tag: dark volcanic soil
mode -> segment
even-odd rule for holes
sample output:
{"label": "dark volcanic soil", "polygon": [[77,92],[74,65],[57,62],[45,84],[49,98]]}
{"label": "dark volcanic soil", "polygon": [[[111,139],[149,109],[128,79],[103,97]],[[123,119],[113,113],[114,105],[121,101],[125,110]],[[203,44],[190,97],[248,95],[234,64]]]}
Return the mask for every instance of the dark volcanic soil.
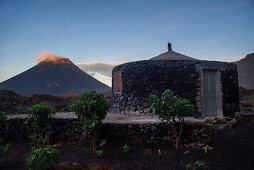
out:
{"label": "dark volcanic soil", "polygon": [[[224,170],[228,169],[241,170],[249,170],[254,169],[254,124],[244,125],[241,127],[235,128],[225,132],[215,135],[213,144],[214,150],[205,154],[203,150],[198,151],[190,150],[191,154],[184,155],[184,152],[189,149],[182,147],[176,151],[171,144],[135,145],[130,145],[131,149],[131,153],[126,155],[123,152],[122,147],[125,143],[115,144],[107,144],[101,148],[98,149],[104,149],[104,154],[101,158],[91,152],[89,143],[84,144],[72,142],[61,142],[61,146],[57,147],[60,151],[60,162],[56,169],[72,169],[72,163],[75,162],[87,169],[94,167],[108,169],[110,168],[117,169],[185,169],[186,165],[198,160],[204,161],[208,169],[219,169]],[[16,169],[25,169],[25,160],[31,151],[31,146],[27,145],[28,141],[17,141],[12,143],[9,151],[0,162],[0,169]],[[83,150],[84,146],[89,150],[85,155]],[[161,154],[157,151],[161,149]]]}
{"label": "dark volcanic soil", "polygon": [[[76,94],[75,94],[68,96],[64,96],[44,95],[37,95],[37,94],[30,97],[28,97],[17,95],[9,94],[14,92],[9,91],[8,94],[3,94],[3,90],[0,90],[0,111],[4,111],[8,114],[23,114],[25,109],[30,107],[41,102],[44,102],[53,107],[58,112],[63,112],[70,111],[70,105],[76,102],[80,97],[80,95]],[[108,96],[104,98],[111,103],[111,96]]]}

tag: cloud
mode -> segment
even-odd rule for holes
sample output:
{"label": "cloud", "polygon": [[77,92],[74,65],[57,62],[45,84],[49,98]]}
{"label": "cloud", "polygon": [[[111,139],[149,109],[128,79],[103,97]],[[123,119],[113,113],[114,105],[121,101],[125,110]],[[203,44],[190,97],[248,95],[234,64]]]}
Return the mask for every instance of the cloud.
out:
{"label": "cloud", "polygon": [[112,73],[113,67],[114,67],[121,64],[126,63],[126,62],[113,63],[99,62],[92,62],[88,63],[77,63],[76,65],[81,69],[86,72],[96,72],[100,74],[104,75],[108,77],[112,77]]}
{"label": "cloud", "polygon": [[90,75],[96,79],[109,86],[110,87],[112,87],[112,78],[101,74],[97,72],[93,72],[87,71],[86,73]]}
{"label": "cloud", "polygon": [[38,56],[36,60],[38,63],[45,60],[50,61],[56,62],[57,61],[61,59],[61,58],[65,58],[64,57],[63,55],[55,55],[50,53],[46,51],[45,51],[41,54],[36,55]]}
{"label": "cloud", "polygon": [[113,67],[127,62],[112,63],[100,62],[91,62],[89,63],[77,63],[76,65],[82,70],[92,76],[98,80],[111,87],[112,85],[112,73]]}

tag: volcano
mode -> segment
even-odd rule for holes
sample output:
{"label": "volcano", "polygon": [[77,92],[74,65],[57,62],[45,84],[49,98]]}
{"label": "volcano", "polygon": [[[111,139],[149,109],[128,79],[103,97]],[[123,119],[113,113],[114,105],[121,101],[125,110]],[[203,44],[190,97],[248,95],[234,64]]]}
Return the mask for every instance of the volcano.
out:
{"label": "volcano", "polygon": [[64,95],[71,92],[82,93],[86,91],[91,91],[93,90],[99,93],[108,94],[111,88],[97,80],[83,71],[69,60],[68,58],[59,58],[56,60],[48,60],[46,59],[42,61],[35,66],[1,83],[0,84],[0,89],[4,89],[13,91],[21,95],[26,96],[30,96],[34,94],[41,94],[60,95]]}

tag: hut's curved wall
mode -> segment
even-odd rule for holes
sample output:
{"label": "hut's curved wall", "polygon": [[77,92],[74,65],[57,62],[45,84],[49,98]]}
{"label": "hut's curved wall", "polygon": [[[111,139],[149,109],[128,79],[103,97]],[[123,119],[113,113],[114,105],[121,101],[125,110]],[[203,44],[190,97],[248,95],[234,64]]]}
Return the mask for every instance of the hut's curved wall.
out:
{"label": "hut's curved wall", "polygon": [[112,72],[112,81],[113,97],[112,110],[119,113],[134,114],[151,113],[148,103],[148,96],[151,94],[160,95],[164,90],[169,89],[175,92],[179,97],[188,99],[195,107],[196,112],[194,117],[202,117],[202,101],[203,103],[202,94],[202,73],[203,69],[217,69],[220,74],[221,91],[223,104],[222,103],[223,113],[228,112],[224,115],[230,115],[239,109],[239,104],[237,70],[236,65],[222,62],[214,62],[194,60],[145,60],[143,61],[132,62],[120,65],[114,68]]}

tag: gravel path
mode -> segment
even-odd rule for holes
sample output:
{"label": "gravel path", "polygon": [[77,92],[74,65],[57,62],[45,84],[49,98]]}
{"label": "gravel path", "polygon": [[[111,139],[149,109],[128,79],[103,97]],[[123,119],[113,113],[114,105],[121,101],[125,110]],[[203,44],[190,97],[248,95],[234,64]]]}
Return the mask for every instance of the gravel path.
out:
{"label": "gravel path", "polygon": [[[143,115],[135,116],[137,115],[129,115],[112,113],[108,113],[106,117],[102,122],[105,123],[119,123],[123,124],[128,123],[142,123],[140,124],[149,123],[159,123],[162,121],[160,120],[159,120],[157,116]],[[77,119],[77,116],[72,112],[57,112],[55,116],[55,118],[60,119]],[[9,115],[8,114],[7,119],[13,119],[18,118],[25,119],[27,115],[23,114],[19,114],[17,115]],[[206,119],[200,119],[190,118],[186,118],[185,121],[188,122],[205,122]]]}

